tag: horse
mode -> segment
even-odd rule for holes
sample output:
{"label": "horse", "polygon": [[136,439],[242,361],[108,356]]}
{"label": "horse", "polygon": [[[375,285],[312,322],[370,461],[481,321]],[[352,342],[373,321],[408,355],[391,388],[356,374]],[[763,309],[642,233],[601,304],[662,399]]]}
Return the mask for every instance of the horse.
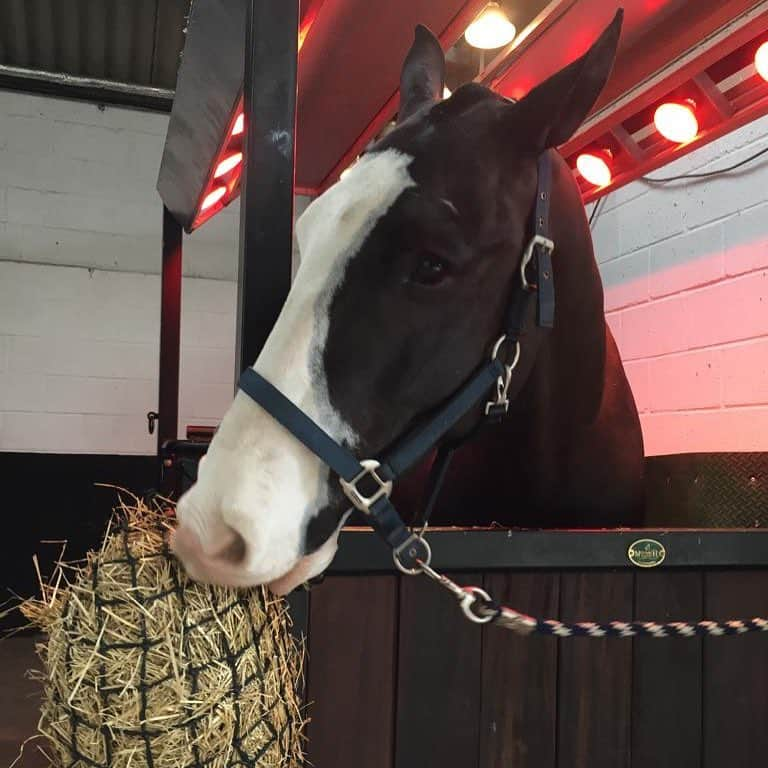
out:
{"label": "horse", "polygon": [[[470,435],[474,437],[457,450],[434,513],[434,523],[470,525],[608,527],[636,524],[642,515],[644,451],[637,408],[614,339],[605,319],[602,288],[585,211],[572,171],[555,149],[573,135],[593,106],[612,70],[623,19],[620,10],[586,53],[513,102],[476,83],[465,84],[444,100],[445,58],[438,40],[419,25],[401,71],[400,106],[395,127],[366,150],[345,176],[309,204],[295,226],[301,261],[284,307],[253,369],[340,445],[360,456],[378,456],[439,408],[491,354],[528,241],[539,181],[539,160],[546,154],[551,162],[550,223],[556,315],[551,329],[536,324],[534,307],[526,311],[514,375],[520,383],[505,419],[476,430],[484,414],[481,401],[442,438],[457,444]],[[267,585],[275,594],[284,594],[325,571],[336,553],[339,533],[352,511],[335,473],[241,389],[226,412],[199,467],[196,483],[179,499],[172,548],[193,580],[235,586]],[[393,498],[409,516],[416,515],[431,455],[396,486]]]}

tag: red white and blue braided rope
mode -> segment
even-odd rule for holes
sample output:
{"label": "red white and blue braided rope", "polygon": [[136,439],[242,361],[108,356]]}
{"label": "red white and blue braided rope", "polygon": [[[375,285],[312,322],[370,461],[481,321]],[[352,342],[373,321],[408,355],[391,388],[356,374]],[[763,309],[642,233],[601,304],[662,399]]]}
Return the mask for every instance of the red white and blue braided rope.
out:
{"label": "red white and blue braided rope", "polygon": [[602,622],[565,622],[554,619],[539,619],[525,615],[506,607],[497,608],[478,606],[475,610],[481,615],[488,610],[493,612],[491,622],[521,634],[532,634],[562,637],[616,637],[620,638],[639,637],[666,638],[674,637],[687,638],[702,636],[732,636],[755,632],[768,632],[768,620],[763,618],[754,618],[746,620],[730,620],[721,622],[705,620],[691,623],[683,622],[624,622],[620,621]]}
{"label": "red white and blue braided rope", "polygon": [[638,637],[663,638],[688,638],[704,636],[736,636],[754,632],[768,632],[768,619],[758,618],[721,621],[702,620],[697,622],[612,621],[608,622],[565,622],[555,619],[539,619],[495,603],[485,590],[475,586],[460,586],[422,561],[419,571],[453,594],[466,617],[473,622],[481,624],[491,623],[523,635],[543,635],[563,638],[576,637],[604,638],[609,637],[625,638]]}

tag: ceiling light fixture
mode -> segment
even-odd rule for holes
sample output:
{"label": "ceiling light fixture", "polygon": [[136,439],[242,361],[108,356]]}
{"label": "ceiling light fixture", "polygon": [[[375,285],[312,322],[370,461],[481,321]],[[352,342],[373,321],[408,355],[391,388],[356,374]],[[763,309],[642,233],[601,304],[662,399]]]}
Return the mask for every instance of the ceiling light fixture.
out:
{"label": "ceiling light fixture", "polygon": [[595,151],[582,153],[577,157],[576,164],[578,171],[585,180],[598,187],[603,187],[609,185],[612,179],[612,175],[609,163],[612,158],[612,156],[609,150]]}
{"label": "ceiling light fixture", "polygon": [[696,105],[691,99],[684,102],[667,102],[660,105],[656,110],[654,116],[654,124],[661,135],[673,142],[684,144],[696,138],[699,128],[695,112]]}
{"label": "ceiling light fixture", "polygon": [[514,40],[516,29],[500,6],[497,2],[490,2],[468,27],[465,32],[465,39],[471,46],[481,49],[492,49],[501,47]]}

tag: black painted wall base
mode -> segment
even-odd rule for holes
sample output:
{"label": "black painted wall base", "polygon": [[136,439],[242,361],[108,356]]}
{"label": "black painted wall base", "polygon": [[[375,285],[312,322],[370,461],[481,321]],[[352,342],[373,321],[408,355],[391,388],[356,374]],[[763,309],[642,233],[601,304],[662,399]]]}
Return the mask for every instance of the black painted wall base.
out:
{"label": "black painted wall base", "polygon": [[[3,481],[2,507],[5,530],[0,551],[0,603],[15,595],[26,596],[36,593],[37,585],[32,558],[37,553],[43,568],[59,554],[60,544],[40,544],[42,540],[68,540],[67,559],[78,559],[98,544],[117,498],[117,490],[98,486],[107,483],[142,495],[158,487],[159,463],[155,456],[17,453],[0,453],[0,477]],[[768,453],[745,453],[741,454],[689,454],[647,459],[649,502],[646,524],[650,528],[765,528],[768,524]],[[551,567],[563,567],[568,557],[609,557],[614,567],[626,556],[627,535],[601,538],[599,534],[554,532],[538,534],[516,534],[508,540],[498,532],[464,534],[485,553],[483,557],[464,541],[458,549],[462,557],[475,557],[473,564],[502,558],[494,567],[544,566],[546,557],[557,551]],[[374,537],[349,532],[331,571],[390,571],[390,556]],[[754,535],[731,533],[705,537],[719,556],[732,550],[752,566],[765,561],[767,531]],[[175,496],[195,481],[197,459],[206,446],[176,440],[168,454],[179,478]],[[668,564],[685,565],[679,557],[701,558],[701,552],[687,546],[695,539],[682,535],[683,547],[671,535]],[[447,546],[440,543],[441,534],[436,534],[436,559],[447,557],[460,539],[452,535]],[[13,617],[0,620],[0,629],[19,619]],[[711,566],[727,563],[702,560],[696,563]],[[302,625],[302,611],[296,610],[297,625]],[[451,567],[463,567],[459,562],[450,562]]]}
{"label": "black painted wall base", "polygon": [[[98,546],[108,519],[117,500],[117,491],[97,484],[111,484],[138,494],[148,493],[154,488],[158,478],[158,459],[154,456],[18,453],[0,453],[0,477],[2,481],[2,509],[4,529],[0,546],[0,603],[10,599],[15,595],[25,597],[37,594],[38,586],[32,559],[37,553],[44,576],[60,553],[62,544],[44,544],[40,541],[67,541],[66,558],[72,560],[82,558],[89,549]],[[17,613],[0,620],[0,628],[18,627],[20,619]]]}

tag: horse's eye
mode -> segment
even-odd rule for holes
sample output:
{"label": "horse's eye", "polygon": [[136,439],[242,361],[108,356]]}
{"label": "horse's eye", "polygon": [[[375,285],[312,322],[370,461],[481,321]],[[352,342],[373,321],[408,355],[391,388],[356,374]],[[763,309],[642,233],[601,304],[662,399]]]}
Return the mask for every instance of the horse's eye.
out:
{"label": "horse's eye", "polygon": [[416,268],[411,275],[410,280],[413,282],[424,285],[435,285],[441,282],[446,276],[448,272],[448,263],[436,256],[430,254],[422,258]]}

